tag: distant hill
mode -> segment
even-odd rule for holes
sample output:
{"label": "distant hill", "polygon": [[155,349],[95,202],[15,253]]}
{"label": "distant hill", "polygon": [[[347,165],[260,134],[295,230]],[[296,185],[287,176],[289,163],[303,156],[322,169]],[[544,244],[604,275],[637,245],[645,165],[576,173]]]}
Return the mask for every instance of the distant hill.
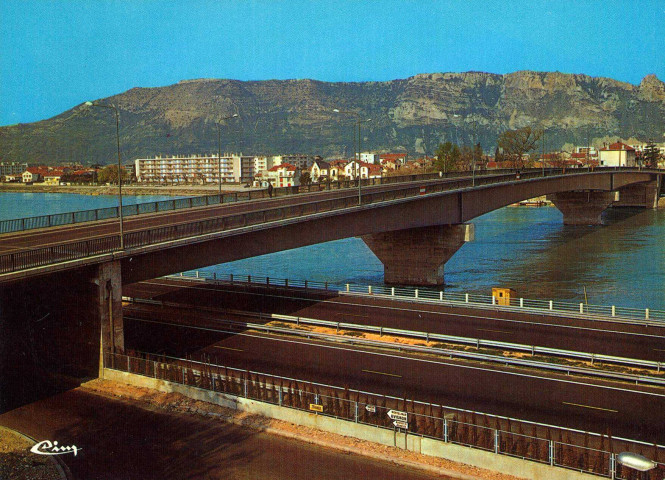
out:
{"label": "distant hill", "polygon": [[[386,151],[407,151],[411,154],[432,153],[438,143],[447,140],[469,144],[478,139],[486,151],[493,151],[499,134],[505,130],[529,125],[547,128],[546,140],[548,149],[559,148],[566,143],[587,144],[587,138],[627,138],[665,140],[665,84],[653,75],[646,76],[638,86],[609,79],[562,73],[522,71],[505,75],[476,72],[422,74],[406,79],[383,82],[331,83],[309,80],[242,81],[206,79],[183,81],[170,87],[138,88],[98,101],[116,105],[120,111],[121,149],[124,161],[157,154],[185,154],[217,151],[217,119],[237,112],[240,118],[227,121],[222,130],[222,150],[252,154],[309,153],[327,156],[353,153],[353,116],[334,113],[333,108],[356,111],[372,121],[362,124],[363,150]],[[109,163],[115,161],[115,123],[112,111],[98,108],[84,109],[74,108],[50,119],[32,123],[0,127],[0,160],[50,164],[65,161]]]}

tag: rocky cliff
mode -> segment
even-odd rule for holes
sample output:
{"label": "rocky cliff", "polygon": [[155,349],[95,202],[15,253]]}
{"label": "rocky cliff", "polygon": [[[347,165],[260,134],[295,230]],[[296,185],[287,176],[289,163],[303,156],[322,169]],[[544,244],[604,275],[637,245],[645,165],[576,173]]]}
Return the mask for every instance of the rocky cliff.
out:
{"label": "rocky cliff", "polygon": [[[413,154],[432,153],[438,143],[447,140],[469,144],[478,140],[486,151],[493,151],[497,137],[502,131],[529,125],[546,129],[546,145],[548,149],[560,148],[564,143],[586,144],[588,139],[612,138],[663,139],[665,128],[665,84],[653,75],[646,76],[638,86],[609,79],[554,72],[523,71],[505,75],[478,72],[421,74],[407,79],[385,82],[331,83],[308,80],[237,81],[208,79],[188,80],[170,86],[154,88],[138,88],[98,101],[116,105],[120,112],[121,150],[125,161],[157,154],[185,154],[217,151],[217,120],[237,113],[240,117],[223,122],[221,130],[222,150],[255,154],[316,153],[327,155],[352,154],[355,116],[332,112],[336,109],[357,111],[366,122],[362,126],[363,148],[378,151],[406,150]],[[0,127],[0,159],[42,163],[72,161],[109,163],[115,160],[115,129],[113,113],[108,109],[76,107],[50,119],[34,123]]]}

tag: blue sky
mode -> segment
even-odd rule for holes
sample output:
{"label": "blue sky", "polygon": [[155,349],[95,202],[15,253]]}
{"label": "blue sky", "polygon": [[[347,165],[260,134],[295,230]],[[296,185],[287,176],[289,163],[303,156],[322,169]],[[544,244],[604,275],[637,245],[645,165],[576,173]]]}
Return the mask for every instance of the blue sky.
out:
{"label": "blue sky", "polygon": [[0,11],[0,125],[30,122],[48,118],[89,99],[101,98],[136,87],[162,86],[193,78],[228,78],[247,80],[310,78],[326,81],[383,81],[425,73],[471,70],[504,73],[525,70],[559,71],[609,77],[636,84],[650,72],[665,80],[665,0],[601,1],[567,0],[528,1],[494,0],[427,1],[331,0],[307,1],[256,1],[58,0],[1,0]]}

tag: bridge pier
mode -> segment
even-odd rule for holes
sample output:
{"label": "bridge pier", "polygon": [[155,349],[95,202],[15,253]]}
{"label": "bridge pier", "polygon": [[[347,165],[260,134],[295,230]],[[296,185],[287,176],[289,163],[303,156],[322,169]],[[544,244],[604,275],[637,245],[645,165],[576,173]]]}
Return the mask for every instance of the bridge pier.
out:
{"label": "bridge pier", "polygon": [[601,215],[603,211],[615,202],[619,201],[619,192],[615,191],[573,191],[552,194],[547,196],[561,212],[563,215],[563,223],[566,225],[602,225]]}
{"label": "bridge pier", "polygon": [[464,243],[474,239],[474,224],[454,224],[407,229],[367,235],[361,237],[368,246],[384,265],[384,280],[386,284],[426,286],[433,286],[444,285],[444,263],[454,255]]}
{"label": "bridge pier", "polygon": [[620,194],[619,201],[614,203],[612,207],[643,207],[649,209],[654,209],[658,207],[658,202],[660,194],[660,176],[653,181],[640,184],[635,184],[624,187],[619,190]]}

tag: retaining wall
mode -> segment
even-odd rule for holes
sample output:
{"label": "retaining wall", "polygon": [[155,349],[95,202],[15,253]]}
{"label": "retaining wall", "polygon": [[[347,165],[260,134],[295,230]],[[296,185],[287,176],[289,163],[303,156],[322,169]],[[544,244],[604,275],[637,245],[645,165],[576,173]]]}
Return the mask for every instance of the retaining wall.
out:
{"label": "retaining wall", "polygon": [[465,464],[533,480],[598,480],[596,476],[507,456],[410,434],[398,433],[384,429],[262,402],[143,376],[104,368],[103,378],[109,380],[152,389],[167,393],[176,392],[193,399],[215,404],[228,408],[272,418],[337,434],[404,449]]}

